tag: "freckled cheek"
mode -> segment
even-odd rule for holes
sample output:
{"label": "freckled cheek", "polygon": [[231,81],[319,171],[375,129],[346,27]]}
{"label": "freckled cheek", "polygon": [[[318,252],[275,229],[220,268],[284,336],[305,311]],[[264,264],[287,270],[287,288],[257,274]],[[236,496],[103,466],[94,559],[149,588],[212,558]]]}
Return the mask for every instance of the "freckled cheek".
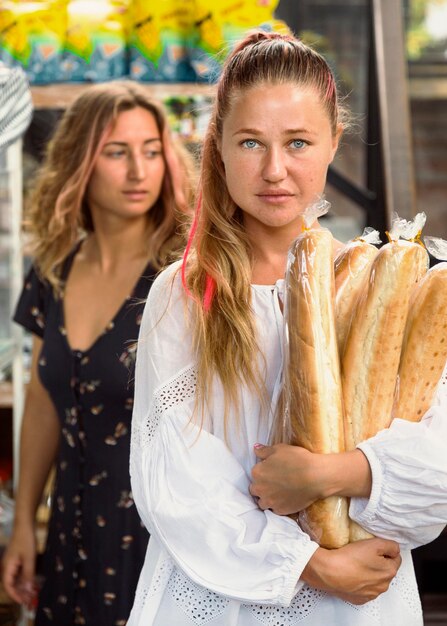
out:
{"label": "freckled cheek", "polygon": [[327,163],[322,160],[318,160],[307,164],[306,168],[296,170],[296,177],[302,181],[309,185],[317,184],[319,185],[325,182],[327,171]]}
{"label": "freckled cheek", "polygon": [[241,186],[246,186],[259,180],[262,174],[262,171],[258,164],[258,163],[251,161],[249,162],[242,160],[240,162],[236,162],[232,168],[233,174],[233,178],[237,180],[238,184]]}

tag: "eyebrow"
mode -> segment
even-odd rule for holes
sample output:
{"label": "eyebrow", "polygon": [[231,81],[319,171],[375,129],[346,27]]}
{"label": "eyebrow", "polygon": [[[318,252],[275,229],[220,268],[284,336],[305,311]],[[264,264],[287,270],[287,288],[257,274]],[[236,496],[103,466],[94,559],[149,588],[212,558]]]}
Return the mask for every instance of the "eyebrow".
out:
{"label": "eyebrow", "polygon": [[[314,132],[309,130],[305,128],[293,128],[291,129],[287,129],[283,134],[287,135],[300,134],[307,134],[311,135],[315,134]],[[254,128],[242,128],[232,134],[235,136],[240,134],[259,135],[263,135],[262,131]]]}
{"label": "eyebrow", "polygon": [[[111,145],[126,146],[129,144],[127,142],[115,141],[111,141],[104,144],[104,148]],[[157,142],[161,143],[161,138],[152,138],[144,141],[144,144],[153,143],[153,142]]]}

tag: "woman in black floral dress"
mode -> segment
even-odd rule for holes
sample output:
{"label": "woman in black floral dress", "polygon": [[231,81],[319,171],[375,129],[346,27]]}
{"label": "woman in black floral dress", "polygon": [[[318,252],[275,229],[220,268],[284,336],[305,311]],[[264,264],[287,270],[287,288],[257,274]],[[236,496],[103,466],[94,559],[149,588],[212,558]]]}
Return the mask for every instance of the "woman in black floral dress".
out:
{"label": "woman in black floral dress", "polygon": [[130,425],[133,402],[133,367],[142,306],[156,272],[181,246],[178,227],[190,204],[193,172],[192,158],[170,136],[165,113],[138,85],[130,82],[90,86],[66,111],[53,138],[36,183],[27,220],[34,259],[13,319],[33,333],[33,360],[22,425],[20,471],[14,531],[4,559],[4,587],[15,601],[30,605],[35,595],[35,512],[51,467],[56,464],[56,476],[47,544],[42,562],[36,624],[123,626],[129,614],[149,537],[139,520],[130,489],[129,469]]}

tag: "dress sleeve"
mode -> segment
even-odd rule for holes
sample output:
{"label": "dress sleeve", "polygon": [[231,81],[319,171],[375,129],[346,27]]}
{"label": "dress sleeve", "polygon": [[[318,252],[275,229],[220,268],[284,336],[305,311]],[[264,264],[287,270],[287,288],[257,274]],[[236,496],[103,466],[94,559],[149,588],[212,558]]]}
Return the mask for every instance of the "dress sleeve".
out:
{"label": "dress sleeve", "polygon": [[226,597],[248,602],[288,605],[303,583],[299,581],[300,574],[318,546],[291,519],[260,510],[249,493],[249,478],[241,465],[222,440],[212,433],[212,415],[204,415],[204,423],[201,427],[192,420],[195,396],[196,378],[190,330],[187,325],[187,307],[178,278],[172,285],[169,271],[160,275],[152,286],[144,312],[137,353],[135,403],[132,425],[132,438],[130,463],[133,495],[142,519],[152,535],[157,537],[180,569],[196,583]]}
{"label": "dress sleeve", "polygon": [[34,334],[41,338],[43,337],[44,333],[47,303],[48,298],[51,294],[51,288],[49,284],[40,279],[33,265],[26,275],[23,288],[21,293],[13,316],[13,320]]}
{"label": "dress sleeve", "polygon": [[411,549],[431,542],[441,533],[447,522],[447,366],[446,364],[433,404],[419,423],[410,422],[400,419],[394,419],[389,429],[383,430],[374,437],[362,443],[358,446],[368,458],[372,472],[372,491],[369,499],[352,498],[350,508],[350,516],[375,535],[398,541],[403,547]]}

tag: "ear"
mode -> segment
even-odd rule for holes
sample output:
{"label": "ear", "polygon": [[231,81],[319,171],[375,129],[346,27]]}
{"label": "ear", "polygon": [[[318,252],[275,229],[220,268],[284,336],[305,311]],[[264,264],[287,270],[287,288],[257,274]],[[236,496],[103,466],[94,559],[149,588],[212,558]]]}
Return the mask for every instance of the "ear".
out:
{"label": "ear", "polygon": [[332,148],[331,161],[329,162],[332,162],[338,149],[339,144],[344,128],[343,130],[343,126],[340,122],[337,126],[335,134],[332,139]]}

